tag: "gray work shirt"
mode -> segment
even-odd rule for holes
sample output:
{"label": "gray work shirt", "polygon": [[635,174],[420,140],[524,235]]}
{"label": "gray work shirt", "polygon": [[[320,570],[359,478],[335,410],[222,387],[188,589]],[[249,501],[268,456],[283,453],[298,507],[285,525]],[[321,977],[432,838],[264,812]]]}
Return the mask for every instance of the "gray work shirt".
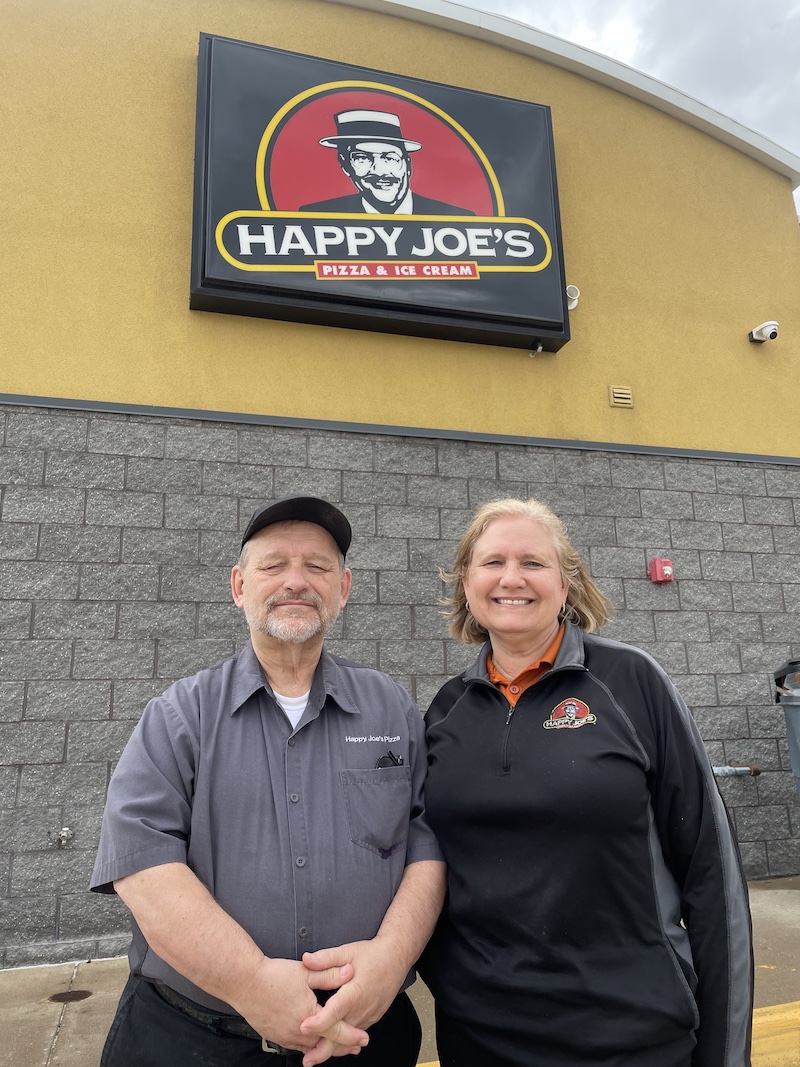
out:
{"label": "gray work shirt", "polygon": [[[397,889],[406,864],[442,857],[424,814],[423,789],[426,767],[424,723],[409,694],[385,674],[321,653],[305,712],[294,731],[273,696],[251,645],[236,656],[177,683],[147,705],[111,779],[91,889],[112,894],[114,880],[151,867],[174,862],[187,863],[225,911],[244,928],[268,957],[296,959],[307,951],[374,937]],[[214,1011],[233,1009],[189,982],[154,953],[133,921],[132,972],[162,981]],[[403,761],[395,766],[388,754]]]}

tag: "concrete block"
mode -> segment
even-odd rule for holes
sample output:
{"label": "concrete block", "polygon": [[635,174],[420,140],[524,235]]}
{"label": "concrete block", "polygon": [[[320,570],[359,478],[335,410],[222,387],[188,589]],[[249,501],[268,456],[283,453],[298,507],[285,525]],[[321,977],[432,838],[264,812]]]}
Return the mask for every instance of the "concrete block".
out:
{"label": "concrete block", "polygon": [[37,555],[40,560],[85,562],[96,561],[116,561],[120,559],[121,547],[121,529],[113,526],[77,526],[42,524]]}
{"label": "concrete block", "polygon": [[[435,474],[437,457],[435,443],[408,438],[379,438],[374,443],[373,453],[374,469],[378,471],[390,472],[395,471],[405,474]],[[441,470],[445,475],[450,471]]]}
{"label": "concrete block", "polygon": [[165,508],[165,527],[175,529],[197,529],[234,530],[238,529],[238,502],[232,497],[197,496],[181,494],[171,494],[166,497]]}
{"label": "concrete block", "polygon": [[773,529],[773,535],[775,550],[778,554],[800,554],[800,527],[796,526],[792,527],[778,526]]}
{"label": "concrete block", "polygon": [[747,673],[765,673],[771,676],[780,665],[791,658],[791,647],[788,641],[788,635],[784,633],[786,643],[742,645],[739,650],[741,658],[743,671]]}
{"label": "concrete block", "polygon": [[658,640],[682,640],[688,642],[706,642],[710,640],[710,630],[707,612],[653,612],[653,621],[655,625],[655,635]]}
{"label": "concrete block", "polygon": [[[452,640],[447,640],[444,645],[445,651],[445,657],[444,674],[451,677],[457,675],[474,663],[480,651],[479,646],[463,644]],[[427,675],[435,672],[425,671]]]}
{"label": "concrete block", "polygon": [[26,719],[34,721],[54,720],[59,721],[108,719],[110,715],[111,701],[111,683],[107,681],[77,681],[70,679],[60,679],[49,681],[30,681],[27,688]]}
{"label": "concrete block", "polygon": [[722,740],[747,737],[748,733],[748,724],[746,708],[740,707],[729,707],[723,708],[694,706],[693,715],[703,738],[707,740]]}
{"label": "concrete block", "polygon": [[748,523],[776,526],[795,526],[796,519],[792,500],[783,498],[745,497],[744,501],[745,517]]}
{"label": "concrete block", "polygon": [[0,765],[57,763],[63,761],[66,730],[65,725],[60,723],[22,722],[18,723],[0,723]]}
{"label": "concrete block", "polygon": [[242,611],[231,603],[225,604],[199,605],[197,627],[197,637],[202,638],[227,638],[233,640],[237,648],[243,646],[248,637],[248,630],[246,620]]}
{"label": "concrete block", "polygon": [[640,490],[608,487],[591,485],[586,487],[586,510],[589,515],[609,515],[618,519],[623,517],[640,518],[648,518],[659,517],[652,510],[648,515],[643,516],[640,494]]}
{"label": "concrete block", "polygon": [[559,449],[554,452],[554,458],[556,479],[558,483],[583,485],[606,486],[611,486],[611,457],[597,452],[583,452],[571,449]]}
{"label": "concrete block", "polygon": [[784,608],[788,612],[795,615],[800,613],[800,584],[783,584],[782,588]]}
{"label": "concrete block", "polygon": [[[43,887],[34,887],[34,892],[23,900],[3,898],[0,910],[0,942],[7,944],[17,944],[24,941],[55,937],[56,929],[56,901],[52,895],[39,894],[35,891]],[[0,971],[0,988],[2,992],[0,1003],[5,1008],[10,1007],[22,997],[29,985],[25,980],[28,975],[16,975],[19,985],[15,982],[13,988],[8,980],[7,972]]]}
{"label": "concrete block", "polygon": [[87,494],[86,511],[86,522],[93,525],[146,527],[162,527],[164,517],[164,499],[162,494],[125,491],[89,490]]}
{"label": "concrete block", "polygon": [[0,638],[15,639],[22,639],[30,637],[32,612],[32,603],[24,601],[0,601]]}
{"label": "concrete block", "polygon": [[26,449],[0,447],[0,484],[7,486],[38,486],[42,484],[44,468],[44,452],[37,452]]}
{"label": "concrete block", "polygon": [[[338,470],[321,469],[285,468],[275,468],[275,493],[276,497],[294,494],[311,495],[319,497],[337,504],[342,498],[342,473]],[[264,502],[260,500],[254,504]]]}
{"label": "concrete block", "polygon": [[[164,563],[197,564],[199,557],[200,532],[196,530],[187,530],[157,529],[128,527],[123,530],[122,543],[122,561],[129,563],[139,563],[160,564]],[[235,540],[237,536],[233,533],[228,535]]]}
{"label": "concrete block", "polygon": [[[468,480],[469,506],[467,513],[467,520],[458,533],[459,538],[469,524],[476,509],[488,502],[508,498],[526,499],[529,495],[527,482],[503,481],[488,480],[472,477]],[[446,535],[443,527],[442,534]]]}
{"label": "concrete block", "polygon": [[593,548],[590,553],[590,563],[592,576],[596,578],[603,576],[612,577],[624,577],[641,578],[646,572],[646,560],[644,551],[639,548]]}
{"label": "concrete block", "polygon": [[68,640],[74,637],[93,638],[113,638],[116,629],[117,609],[115,604],[89,603],[78,603],[70,601],[40,601],[35,604],[33,627],[33,637],[44,639],[61,639]]}
{"label": "concrete block", "polygon": [[766,489],[768,496],[800,498],[800,469],[794,466],[786,467],[773,469],[765,468]]}
{"label": "concrete block", "polygon": [[773,739],[785,737],[785,718],[783,710],[780,705],[773,703],[748,706],[749,736],[756,738],[766,738]]}
{"label": "concrete block", "polygon": [[120,899],[115,896],[99,895],[85,891],[65,894],[60,898],[58,931],[60,938],[70,940],[116,935],[128,924],[130,913]]}
{"label": "concrete block", "polygon": [[756,673],[747,674],[719,674],[717,681],[718,696],[720,705],[753,705],[770,700],[772,695],[769,681],[764,674]]}
{"label": "concrete block", "polygon": [[678,610],[684,606],[679,599],[678,590],[678,583],[655,585],[646,578],[631,578],[623,580],[624,598],[624,606],[626,610],[657,610],[661,611]]}
{"label": "concrete block", "polygon": [[665,486],[664,462],[660,459],[646,459],[622,455],[611,455],[610,462],[611,484],[616,487],[635,488],[651,490],[663,490]]}
{"label": "concrete block", "polygon": [[38,411],[36,412],[9,412],[6,429],[6,444],[18,448],[45,448],[51,450],[82,450],[86,447],[87,433],[87,416]]}
{"label": "concrete block", "polygon": [[200,551],[199,560],[201,564],[221,565],[230,568],[237,562],[241,548],[241,538],[242,534],[239,529],[228,531],[200,531]]}
{"label": "concrete block", "polygon": [[728,494],[704,493],[693,493],[695,518],[700,521],[738,523],[745,521],[743,500],[739,497]]}
{"label": "concrete block", "polygon": [[231,598],[230,576],[231,566],[176,566],[166,565],[162,568],[161,589],[161,599],[167,601],[214,602],[229,603]]}
{"label": "concrete block", "polygon": [[682,461],[676,460],[665,460],[664,465],[665,489],[711,493],[715,493],[716,487],[715,467],[711,464],[705,464],[695,459]]}
{"label": "concrete block", "polygon": [[238,444],[237,429],[232,426],[201,424],[167,425],[164,452],[165,458],[176,459],[205,460],[223,462],[236,462]]}
{"label": "concrete block", "polygon": [[95,806],[98,811],[104,803],[107,783],[107,762],[88,762],[72,764],[51,764],[23,767],[21,772],[18,802],[20,807],[44,803]]}
{"label": "concrete block", "polygon": [[748,466],[736,464],[719,463],[716,467],[716,476],[717,490],[722,493],[745,494],[756,496],[766,495],[766,482],[764,469],[756,465]]}
{"label": "concrete block", "polygon": [[94,417],[90,422],[88,440],[88,451],[101,453],[145,457],[160,457],[164,455],[165,425],[153,420],[132,421],[122,418],[111,419]]}
{"label": "concrete block", "polygon": [[459,509],[447,509],[443,508],[440,512],[441,532],[441,538],[458,543],[468,527],[472,517],[472,512],[469,508]]}
{"label": "concrete block", "polygon": [[[657,546],[668,546],[672,544],[670,536],[670,523],[665,519],[653,519],[617,518],[615,524],[617,545],[625,547],[636,547],[640,546],[650,550]],[[570,530],[573,530],[573,520],[570,520]],[[612,518],[606,521],[615,521]],[[613,510],[609,513],[613,516]]]}
{"label": "concrete block", "polygon": [[0,721],[17,721],[22,718],[25,695],[25,685],[23,680],[13,682],[0,682]]}
{"label": "concrete block", "polygon": [[[569,536],[573,544],[589,545],[600,547],[612,547],[617,545],[617,537],[614,520],[610,517],[587,516],[579,514],[572,514],[562,517]],[[664,523],[667,534],[668,538],[668,527]]]}
{"label": "concrete block", "polygon": [[378,535],[388,537],[437,537],[439,533],[439,513],[436,507],[398,507],[387,505],[379,505],[377,509],[377,519]]}
{"label": "concrete block", "polygon": [[194,604],[157,602],[159,603],[123,603],[120,608],[118,636],[123,639],[178,637],[191,638],[195,636],[196,622],[196,609]]}
{"label": "concrete block", "polygon": [[265,501],[275,497],[274,486],[274,473],[272,467],[231,463],[204,462],[202,473],[202,490],[204,494],[230,496],[261,496]]}
{"label": "concrete block", "polygon": [[328,651],[334,655],[362,665],[378,669],[378,641],[363,641],[340,639],[333,639],[325,643]]}
{"label": "concrete block", "polygon": [[644,489],[640,491],[641,513],[643,518],[657,518],[664,517],[674,521],[679,520],[690,520],[695,518],[692,497],[691,493],[672,490],[652,490]]}
{"label": "concrete block", "polygon": [[445,639],[447,635],[447,621],[443,615],[444,607],[436,606],[413,605],[412,610],[412,627],[411,636],[418,639]]}
{"label": "concrete block", "polygon": [[747,776],[718,778],[717,783],[720,793],[729,809],[743,807],[748,808],[758,803],[758,798],[755,777]]}
{"label": "concrete block", "polygon": [[131,457],[128,462],[126,486],[129,490],[149,492],[170,492],[199,493],[201,486],[201,463],[196,460],[160,459]]}
{"label": "concrete block", "polygon": [[66,523],[79,524],[83,522],[84,514],[84,491],[80,489],[58,489],[51,487],[17,486],[9,486],[3,495],[2,517],[4,522],[47,522],[57,518]]}
{"label": "concrete block", "polygon": [[724,742],[720,741],[709,741],[704,743],[710,761],[713,766],[718,766],[725,765],[727,761],[724,750]]}
{"label": "concrete block", "polygon": [[[96,939],[85,941],[74,941],[66,942],[54,941],[36,942],[7,948],[5,955],[5,963],[8,968],[32,967],[57,964],[68,961],[72,972],[76,958],[88,959],[95,953],[97,945]],[[47,1048],[51,1051],[53,1041],[49,1041]],[[53,1005],[60,1008],[64,1005]]]}
{"label": "concrete block", "polygon": [[[586,510],[585,492],[583,487],[571,485],[559,485],[528,483],[525,497],[537,499],[549,507],[566,523],[574,516],[583,517]],[[589,521],[599,521],[595,518]]]}
{"label": "concrete block", "polygon": [[356,470],[369,471],[373,469],[373,446],[369,436],[360,434],[354,435],[343,434],[339,435],[310,433],[308,444],[309,466],[313,468]]}
{"label": "concrete block", "polygon": [[104,722],[74,722],[70,724],[67,751],[68,762],[75,764],[104,760],[117,760],[129,738],[134,725],[128,720]]}
{"label": "concrete block", "polygon": [[398,572],[380,573],[379,578],[379,603],[390,604],[438,605],[443,592],[442,584],[436,575]]}
{"label": "concrete block", "polygon": [[702,570],[702,577],[706,580],[715,580],[747,582],[753,580],[753,557],[747,553],[700,552],[699,556]]}
{"label": "concrete block", "polygon": [[153,676],[155,653],[153,640],[117,640],[103,641],[75,640],[72,676],[77,679],[97,679],[148,678]]}
{"label": "concrete block", "polygon": [[794,875],[800,868],[800,839],[795,838],[787,840],[767,840],[766,847],[768,859],[769,873],[771,877],[778,877],[788,875]]}
{"label": "concrete block", "polygon": [[415,701],[420,709],[424,714],[430,706],[434,698],[442,686],[449,680],[449,676],[442,674],[441,675],[431,676],[417,675],[415,680],[414,695]]}
{"label": "concrete block", "polygon": [[435,640],[411,640],[397,641],[381,639],[379,653],[379,668],[391,674],[439,674],[445,672],[443,642]]}
{"label": "concrete block", "polygon": [[642,642],[651,642],[655,640],[656,632],[654,626],[653,613],[646,611],[619,611],[602,629],[602,636],[639,646]]}
{"label": "concrete block", "polygon": [[773,840],[791,837],[787,808],[783,805],[771,806],[761,805],[753,808],[738,808],[735,812],[735,821],[738,838],[743,841],[752,840]]}
{"label": "concrete block", "polygon": [[207,638],[181,641],[168,638],[163,638],[158,641],[157,675],[161,677],[171,677],[176,678],[189,676],[204,668],[210,667],[231,656],[235,650],[233,639]]}
{"label": "concrete block", "polygon": [[[0,770],[0,808],[11,808],[16,804],[20,773],[20,768],[13,766],[2,766]],[[5,864],[0,863],[0,885],[7,884],[8,867],[10,862],[10,857]]]}
{"label": "concrete block", "polygon": [[82,569],[79,593],[80,600],[134,600],[151,601],[157,599],[159,586],[159,569],[156,565],[124,563],[114,564],[87,564]]}
{"label": "concrete block", "polygon": [[352,567],[367,569],[396,570],[407,570],[409,563],[409,544],[407,538],[393,537],[360,537],[354,541],[347,558],[347,563]]}
{"label": "concrete block", "polygon": [[40,892],[43,885],[47,886],[48,890],[59,893],[72,892],[76,885],[88,885],[90,875],[94,861],[94,852],[78,850],[68,845],[62,849],[51,848],[46,852],[17,854],[12,871],[11,888],[12,897]]}
{"label": "concrete block", "polygon": [[732,587],[728,582],[712,582],[685,581],[674,583],[679,589],[680,608],[685,611],[720,610],[731,609],[733,605]]}
{"label": "concrete block", "polygon": [[719,550],[723,549],[723,536],[720,524],[715,522],[700,522],[685,520],[678,520],[670,523],[671,540],[674,547],[682,549],[696,549]]}
{"label": "concrete block", "polygon": [[759,525],[743,524],[739,525],[723,524],[722,528],[724,548],[726,552],[736,552],[771,553],[775,552],[772,529],[769,525]]}
{"label": "concrete block", "polygon": [[81,489],[95,488],[123,490],[125,482],[125,458],[121,456],[114,456],[99,454],[89,454],[82,452],[56,452],[47,453],[44,477],[44,484],[53,486],[82,488]]}
{"label": "concrete block", "polygon": [[[385,473],[369,473],[345,471],[343,475],[343,499],[346,505],[349,501],[379,504],[396,504],[403,505],[409,502],[407,496],[407,484],[409,480],[405,475]],[[424,482],[438,480],[422,478],[416,480]],[[466,488],[463,495],[466,496]]]}
{"label": "concrete block", "polygon": [[765,738],[744,738],[724,740],[724,757],[723,763],[734,765],[756,764],[763,771],[776,771],[786,769],[781,766],[779,747],[777,740]]}
{"label": "concrete block", "polygon": [[238,457],[240,463],[262,465],[260,466],[303,467],[308,466],[308,443],[306,435],[285,433],[264,429],[240,429],[238,435]]}
{"label": "concrete block", "polygon": [[402,605],[351,605],[346,611],[346,632],[348,640],[380,639],[382,642],[388,639],[409,639],[411,635],[411,607]]}
{"label": "concrete block", "polygon": [[77,597],[79,568],[76,563],[58,563],[38,561],[0,561],[0,599],[17,599],[23,591],[26,599],[45,597],[56,599],[71,599]]}
{"label": "concrete block", "polygon": [[62,825],[62,810],[60,806],[45,806],[41,805],[0,812],[0,838],[4,849],[16,854],[43,850],[53,847],[55,838]]}
{"label": "concrete block", "polygon": [[751,612],[774,612],[781,611],[784,606],[784,600],[781,585],[757,581],[750,583],[732,583],[733,602],[735,611]]}
{"label": "concrete block", "polygon": [[741,669],[739,649],[727,642],[699,641],[701,642],[688,642],[689,672],[695,674],[703,674],[718,673],[723,674],[740,673]]}
{"label": "concrete block", "polygon": [[2,522],[0,526],[0,560],[32,560],[36,554],[38,534],[38,525],[18,523]]}
{"label": "concrete block", "polygon": [[378,599],[378,588],[377,571],[358,568],[353,568],[353,584],[347,605],[358,604],[375,604]]}
{"label": "concrete block", "polygon": [[708,615],[710,639],[716,641],[726,640],[741,643],[762,642],[762,633],[759,616],[755,613],[744,613],[729,611],[709,611]]}
{"label": "concrete block", "polygon": [[679,677],[673,677],[673,681],[684,700],[691,709],[700,706],[711,706],[717,704],[716,678],[712,675],[686,675]]}
{"label": "concrete block", "polygon": [[[114,682],[112,688],[112,719],[117,720],[131,720],[138,721],[148,702],[164,692],[172,680],[162,678],[119,681]],[[129,721],[128,726],[129,731],[133,729],[133,724]]]}
{"label": "concrete block", "polygon": [[[536,484],[553,484],[556,480],[555,455],[551,452],[547,452],[539,448],[531,448],[524,446],[514,447],[500,447],[497,458],[499,478],[504,481],[518,481]],[[492,478],[494,473],[490,471],[482,477]],[[478,477],[483,476],[476,471]]]}
{"label": "concrete block", "polygon": [[785,771],[773,772],[764,772],[754,780],[757,784],[758,802],[764,805],[786,805],[789,811],[798,804],[798,796],[795,776],[790,772]]}
{"label": "concrete block", "polygon": [[5,681],[63,677],[69,674],[71,649],[67,641],[28,640],[10,640],[0,641],[0,680]]}
{"label": "concrete block", "polygon": [[745,873],[748,879],[766,878],[770,873],[769,865],[767,859],[765,842],[740,842],[740,850]]}
{"label": "concrete block", "polygon": [[800,583],[800,555],[793,555],[784,553],[779,555],[768,555],[756,554],[751,557],[756,581],[767,582]]}
{"label": "concrete block", "polygon": [[650,655],[660,664],[667,674],[674,678],[684,675],[688,672],[686,646],[681,642],[654,641],[650,642],[642,642],[638,645],[642,650]]}
{"label": "concrete block", "polygon": [[413,538],[408,540],[409,569],[415,571],[423,571],[438,574],[440,569],[448,570],[452,565],[457,545],[456,540],[440,539]]}
{"label": "concrete block", "polygon": [[437,460],[437,471],[441,476],[482,479],[496,479],[499,475],[499,468],[497,450],[493,444],[474,442],[452,441],[441,440],[436,444]]}

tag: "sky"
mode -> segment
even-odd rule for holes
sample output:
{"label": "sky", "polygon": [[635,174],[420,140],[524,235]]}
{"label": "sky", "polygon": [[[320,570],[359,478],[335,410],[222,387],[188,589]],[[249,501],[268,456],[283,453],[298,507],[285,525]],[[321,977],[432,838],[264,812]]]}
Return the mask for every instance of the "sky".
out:
{"label": "sky", "polygon": [[[505,16],[612,58],[668,84],[800,156],[800,0],[456,0],[464,6]],[[800,190],[794,196],[800,212]]]}

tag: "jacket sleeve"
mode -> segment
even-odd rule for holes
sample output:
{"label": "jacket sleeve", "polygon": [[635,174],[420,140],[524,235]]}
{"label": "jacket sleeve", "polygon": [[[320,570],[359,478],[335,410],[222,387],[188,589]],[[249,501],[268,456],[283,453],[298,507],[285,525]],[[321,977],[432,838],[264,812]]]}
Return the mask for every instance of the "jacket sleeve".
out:
{"label": "jacket sleeve", "polygon": [[679,889],[682,921],[688,933],[697,984],[695,995],[700,1015],[692,1067],[749,1067],[753,997],[752,941],[747,889],[736,839],[701,737],[688,708],[668,677],[655,665],[650,687],[655,747],[652,775],[654,816],[664,860]]}

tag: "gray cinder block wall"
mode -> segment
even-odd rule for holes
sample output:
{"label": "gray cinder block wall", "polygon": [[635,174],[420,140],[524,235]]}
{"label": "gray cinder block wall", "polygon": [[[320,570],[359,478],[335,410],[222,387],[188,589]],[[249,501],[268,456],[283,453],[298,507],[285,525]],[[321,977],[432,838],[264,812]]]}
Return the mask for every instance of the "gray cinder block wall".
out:
{"label": "gray cinder block wall", "polygon": [[[118,902],[87,893],[108,775],[147,700],[174,679],[227,656],[246,639],[242,620],[230,602],[229,575],[242,528],[256,504],[271,496],[306,490],[340,503],[354,525],[354,595],[330,639],[333,650],[393,673],[424,708],[442,681],[465,665],[475,653],[446,639],[439,611],[439,566],[446,565],[473,508],[489,498],[536,495],[556,508],[618,613],[605,632],[648,649],[670,672],[693,709],[714,763],[756,763],[762,775],[723,781],[751,878],[800,873],[800,807],[788,761],[782,712],[773,703],[772,671],[790,656],[800,656],[800,532],[800,466],[648,455],[10,406],[0,409],[0,966],[120,954],[127,946],[127,920]],[[655,586],[646,577],[646,562],[657,555],[673,559],[677,581]],[[75,835],[59,844],[62,826]]]}

